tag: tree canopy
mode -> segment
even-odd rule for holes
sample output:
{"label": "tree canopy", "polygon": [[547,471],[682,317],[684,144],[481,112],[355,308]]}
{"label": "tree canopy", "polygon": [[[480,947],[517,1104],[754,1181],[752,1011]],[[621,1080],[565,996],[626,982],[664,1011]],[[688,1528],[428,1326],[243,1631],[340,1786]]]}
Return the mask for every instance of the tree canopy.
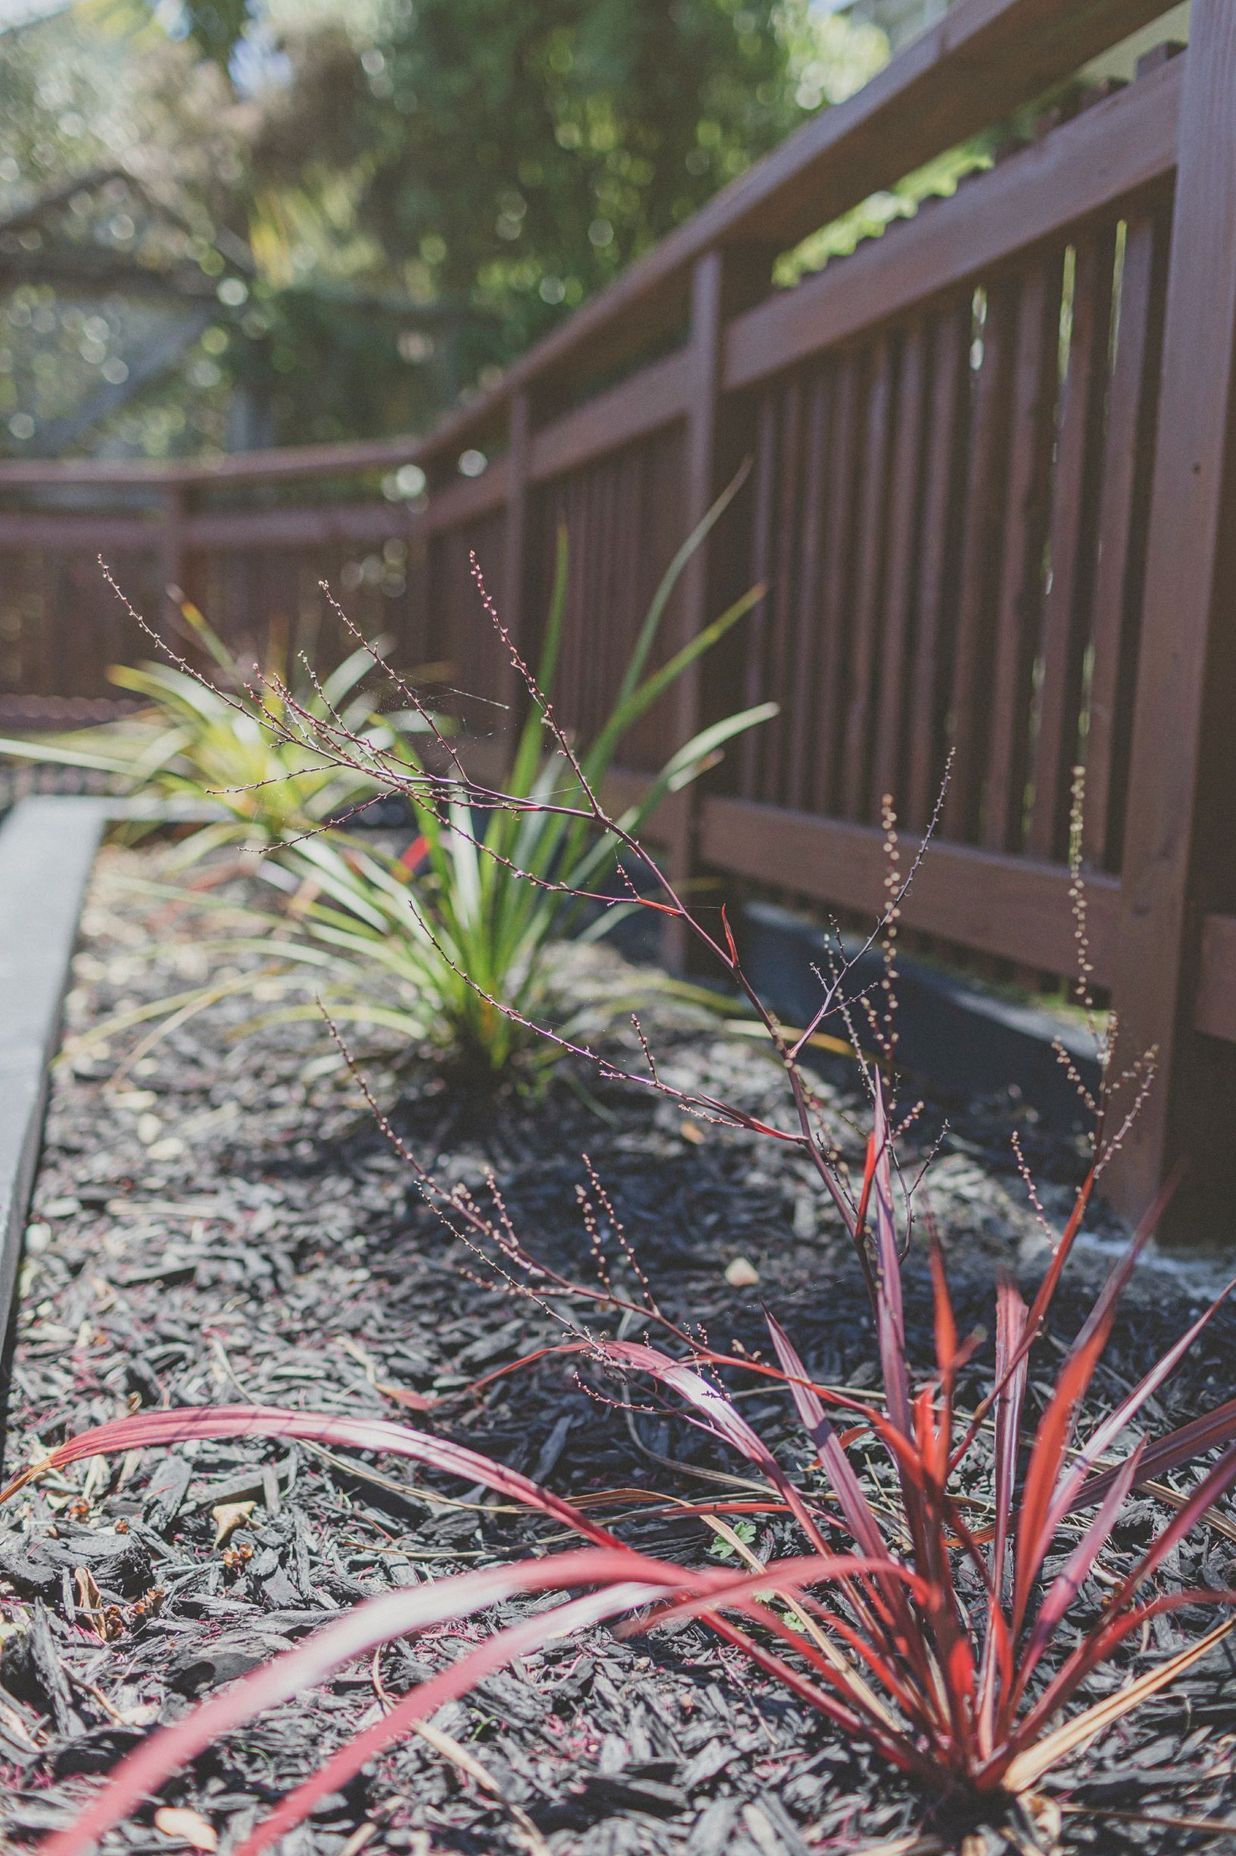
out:
{"label": "tree canopy", "polygon": [[[807,117],[862,84],[887,54],[882,35],[810,0],[255,0],[191,0],[184,8],[135,0],[84,0],[52,19],[7,35],[0,68],[0,268],[8,321],[0,370],[0,430],[10,451],[39,451],[57,434],[73,448],[195,449],[203,444],[372,434],[424,424],[458,388],[486,378]],[[113,400],[83,426],[77,376],[105,349]],[[21,332],[52,320],[43,330],[41,378]],[[249,426],[226,412],[239,387]],[[151,342],[169,363],[150,368]]]}

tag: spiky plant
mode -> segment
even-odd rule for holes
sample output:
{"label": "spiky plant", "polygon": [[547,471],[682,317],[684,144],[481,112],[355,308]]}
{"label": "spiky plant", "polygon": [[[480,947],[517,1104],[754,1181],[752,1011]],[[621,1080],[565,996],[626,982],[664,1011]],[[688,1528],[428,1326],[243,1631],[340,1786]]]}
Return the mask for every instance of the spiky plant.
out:
{"label": "spiky plant", "polygon": [[[583,807],[606,782],[621,746],[637,722],[760,601],[762,588],[752,588],[657,667],[650,669],[681,574],[736,492],[736,479],[674,555],[650,602],[608,714],[590,738],[570,744],[549,707],[562,647],[568,584],[567,537],[559,535],[555,578],[535,677],[503,631],[529,699],[500,791],[471,776],[467,742],[453,735],[424,696],[391,668],[378,643],[367,642],[328,593],[329,600],[356,648],[343,667],[357,682],[367,667],[386,677],[393,701],[381,726],[310,676],[308,695],[278,670],[256,671],[247,687],[214,683],[165,644],[171,662],[149,670],[208,716],[256,757],[246,782],[233,764],[221,795],[236,813],[262,817],[265,845],[296,896],[294,909],[231,911],[240,928],[227,951],[257,950],[281,962],[268,988],[284,996],[263,1011],[260,1024],[315,1015],[318,995],[340,1023],[362,1023],[394,1035],[396,1060],[430,1047],[474,1088],[512,1076],[535,1083],[555,1049],[523,1022],[545,1008],[554,980],[551,943],[601,936],[614,926],[631,899],[607,893],[598,914],[594,885],[615,875],[612,848]],[[629,836],[641,830],[665,798],[691,785],[735,737],[777,714],[767,701],[712,722],[677,746],[620,823]],[[380,794],[397,794],[412,818],[411,840],[400,854],[342,826]],[[225,767],[206,768],[199,742],[199,788],[218,793]],[[107,1036],[158,1014],[157,1004],[109,1021]],[[193,995],[178,994],[167,1010],[178,1015],[196,1009]],[[478,596],[498,624],[478,569]],[[197,995],[202,1004],[218,995],[210,984]],[[215,842],[237,828],[217,827]]]}
{"label": "spiky plant", "polygon": [[222,816],[201,822],[185,842],[177,861],[185,867],[224,847],[247,845],[278,855],[290,841],[321,828],[333,818],[348,817],[380,791],[363,773],[322,763],[310,741],[290,730],[278,736],[255,714],[248,687],[259,687],[273,716],[293,701],[317,724],[339,717],[356,737],[393,750],[402,728],[425,729],[424,717],[404,717],[400,730],[376,715],[361,687],[383,645],[356,640],[346,658],[321,678],[294,674],[284,642],[272,634],[263,663],[246,671],[196,606],[185,600],[179,609],[188,635],[212,669],[203,675],[124,602],[132,617],[163,654],[163,660],[110,667],[112,684],[143,701],[140,710],[112,722],[66,733],[0,740],[0,756],[110,774],[123,793],[208,806]]}

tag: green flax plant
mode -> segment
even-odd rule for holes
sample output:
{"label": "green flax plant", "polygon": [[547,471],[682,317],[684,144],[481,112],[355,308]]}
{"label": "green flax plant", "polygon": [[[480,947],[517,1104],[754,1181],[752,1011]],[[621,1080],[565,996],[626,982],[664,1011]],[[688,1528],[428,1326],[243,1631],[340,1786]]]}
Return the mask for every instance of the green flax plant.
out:
{"label": "green flax plant", "polygon": [[[534,676],[503,625],[474,562],[477,589],[526,702],[503,787],[491,788],[468,772],[468,746],[331,601],[360,655],[382,672],[408,726],[376,730],[335,705],[325,683],[307,701],[279,674],[261,676],[240,706],[268,756],[306,757],[324,793],[348,797],[357,812],[377,793],[401,798],[412,820],[411,841],[397,854],[368,834],[291,817],[271,846],[278,877],[294,894],[279,912],[228,908],[238,934],[216,944],[218,951],[260,952],[278,963],[267,989],[279,995],[251,1023],[254,1028],[317,1015],[319,999],[337,1022],[367,1025],[393,1038],[395,1064],[431,1048],[469,1086],[484,1088],[506,1078],[534,1087],[559,1052],[525,1027],[553,991],[558,964],[550,949],[570,938],[582,943],[606,934],[636,903],[619,859],[624,838],[642,829],[664,799],[697,779],[734,737],[776,715],[775,704],[761,703],[708,724],[674,751],[619,822],[618,835],[597,834],[585,802],[603,787],[625,739],[638,721],[758,603],[763,589],[755,587],[654,667],[657,648],[681,573],[738,488],[737,479],[677,551],[654,593],[607,716],[589,739],[575,744],[555,723],[551,700],[563,644],[568,566],[566,536],[558,537],[554,583]],[[171,672],[212,701],[225,699],[178,658]],[[101,1028],[109,1035],[162,1010],[144,1007]],[[194,994],[163,1002],[176,1015],[195,1009]],[[625,1009],[620,997],[588,1004],[587,1014]],[[278,790],[278,779],[243,789],[253,798]],[[717,997],[675,982],[677,992],[717,1004]],[[204,1005],[220,995],[208,986],[198,996]]]}
{"label": "green flax plant", "polygon": [[[502,1076],[519,1057],[536,1067],[557,1053],[522,1022],[542,1008],[554,981],[548,950],[569,937],[586,942],[608,932],[636,903],[621,894],[620,839],[597,834],[580,808],[585,796],[602,788],[625,738],[638,720],[759,601],[761,588],[750,591],[654,670],[648,668],[675,585],[719,508],[678,552],[651,601],[610,712],[593,737],[566,750],[546,725],[561,649],[566,602],[567,551],[560,537],[554,588],[535,678],[509,639],[474,563],[478,592],[528,694],[528,709],[501,792],[469,776],[463,743],[436,742],[445,771],[436,777],[401,744],[391,753],[365,744],[359,756],[341,729],[313,733],[321,759],[405,797],[415,820],[415,836],[401,858],[389,859],[333,834],[307,836],[297,847],[307,878],[320,885],[320,897],[305,909],[298,956],[321,967],[324,999],[333,1016],[382,1023],[413,1039],[434,1041],[476,1081]],[[676,749],[619,822],[622,833],[639,832],[667,796],[682,790],[714,763],[727,741],[776,714],[775,704],[762,703],[710,724]],[[376,973],[394,980],[399,998],[388,1004],[373,996]],[[616,877],[621,897],[598,893],[597,884]]]}
{"label": "green flax plant", "polygon": [[[131,616],[153,640],[165,660],[110,667],[108,680],[143,703],[135,713],[96,727],[57,734],[0,740],[0,756],[79,768],[111,776],[121,792],[208,809],[222,816],[202,820],[183,843],[179,861],[185,868],[224,847],[250,846],[278,856],[290,839],[352,813],[380,790],[361,773],[321,763],[303,729],[276,732],[254,713],[249,689],[259,686],[273,718],[285,719],[293,702],[313,721],[335,718],[376,745],[393,746],[398,731],[391,721],[375,716],[361,686],[373,667],[373,653],[362,640],[327,676],[292,675],[285,645],[276,634],[269,641],[264,663],[247,677],[222,639],[192,602],[181,602],[182,623],[212,669],[209,676],[198,671],[123,601]],[[426,726],[421,717],[402,717],[398,729],[418,731]]]}

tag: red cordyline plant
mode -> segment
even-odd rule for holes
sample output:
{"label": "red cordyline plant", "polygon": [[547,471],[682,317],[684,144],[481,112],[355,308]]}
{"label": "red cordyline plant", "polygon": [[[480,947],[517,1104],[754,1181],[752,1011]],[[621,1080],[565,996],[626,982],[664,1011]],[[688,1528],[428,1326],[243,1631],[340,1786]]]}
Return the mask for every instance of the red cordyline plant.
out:
{"label": "red cordyline plant", "polygon": [[[639,1022],[634,1025],[647,1070],[629,1070],[583,1046],[568,1046],[611,1077],[642,1085],[694,1116],[759,1135],[808,1161],[851,1239],[874,1315],[883,1392],[876,1402],[815,1382],[778,1319],[767,1315],[771,1357],[718,1349],[661,1309],[592,1166],[579,1196],[597,1280],[574,1280],[535,1256],[517,1232],[495,1181],[487,1198],[440,1185],[397,1136],[359,1079],[382,1129],[407,1161],[429,1206],[505,1288],[553,1316],[566,1333],[516,1365],[565,1352],[623,1382],[641,1381],[744,1463],[750,1494],[673,1509],[703,1518],[743,1563],[737,1567],[664,1561],[629,1546],[584,1508],[476,1451],[406,1423],[252,1405],[143,1411],[74,1436],[0,1490],[3,1501],[44,1473],[92,1457],[209,1438],[287,1438],[390,1455],[481,1485],[573,1532],[584,1545],[375,1597],[152,1735],[121,1762],[71,1825],[43,1842],[44,1856],[79,1856],[211,1742],[374,1648],[522,1594],[558,1594],[561,1602],[505,1628],[405,1694],[286,1798],[238,1845],[237,1856],[256,1856],[400,1736],[493,1671],[561,1636],[612,1619],[640,1631],[693,1616],[844,1733],[864,1740],[933,1801],[935,1828],[916,1848],[947,1848],[953,1825],[1012,1817],[1021,1848],[1040,1834],[1028,1802],[1049,1770],[1189,1669],[1236,1625],[1233,1617],[1094,1701],[1086,1680],[1156,1617],[1177,1610],[1236,1605],[1236,1591],[1161,1589],[1155,1575],[1236,1482],[1236,1399],[1156,1440],[1128,1441],[1140,1414],[1211,1320],[1222,1295],[1098,1423],[1086,1403],[1127,1279],[1163,1205],[1155,1204],[1096,1299],[1044,1400],[1032,1399],[1028,1368],[1096,1184],[1148,1085],[1149,1061],[1105,1082],[1097,1100],[1092,1164],[1031,1301],[1008,1279],[997,1285],[992,1383],[979,1401],[961,1399],[982,1339],[958,1331],[939,1242],[929,1235],[935,1360],[916,1377],[908,1354],[901,1282],[913,1204],[897,1167],[886,1083],[877,1064],[865,1066],[872,1117],[862,1169],[846,1170],[800,1060],[830,1013],[852,1017],[851,960],[837,959],[811,1023],[787,1035],[748,982],[724,909],[715,934],[587,784],[566,735],[486,599],[493,621],[557,748],[571,763],[584,800],[571,812],[611,839],[626,901],[677,920],[757,1014],[785,1076],[789,1114],[782,1125],[720,1098],[677,1088],[662,1076]],[[1060,1630],[1111,1539],[1131,1490],[1151,1483],[1176,1512],[1094,1610]],[[737,1374],[784,1388],[810,1451],[807,1472],[792,1472],[740,1413],[727,1384]],[[385,764],[389,788],[453,810],[527,804],[472,782],[454,750],[442,775]],[[788,1518],[801,1536],[797,1553],[762,1562],[727,1519],[736,1513]],[[317,727],[318,752],[372,770],[374,754],[336,718]],[[1204,1455],[1212,1459],[1185,1495],[1155,1479]],[[889,945],[916,860],[904,882],[893,880],[883,923]],[[975,1484],[986,1473],[988,1518],[975,1525]],[[865,1465],[881,1454],[894,1472],[876,1485]],[[1078,915],[1083,975],[1086,967],[1084,904]]]}

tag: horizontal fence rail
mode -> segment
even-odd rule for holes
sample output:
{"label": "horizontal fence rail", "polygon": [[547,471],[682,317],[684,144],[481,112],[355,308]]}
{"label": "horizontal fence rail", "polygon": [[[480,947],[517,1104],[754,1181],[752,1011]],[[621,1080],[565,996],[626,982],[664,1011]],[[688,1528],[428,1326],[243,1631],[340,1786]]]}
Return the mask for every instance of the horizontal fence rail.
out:
{"label": "horizontal fence rail", "polygon": [[[233,645],[260,650],[271,631],[322,660],[338,646],[317,583],[328,580],[358,625],[396,637],[401,665],[431,667],[479,735],[501,738],[510,682],[470,577],[473,554],[525,654],[534,654],[561,528],[569,543],[568,632],[555,706],[570,727],[587,731],[605,714],[657,579],[682,538],[741,469],[741,492],[679,584],[667,650],[754,583],[766,588],[758,613],[641,722],[626,746],[623,790],[634,791],[685,733],[739,705],[773,697],[782,713],[660,819],[677,877],[716,870],[841,910],[872,913],[883,898],[886,795],[893,797],[909,850],[934,813],[952,752],[935,845],[905,903],[905,923],[940,942],[1041,973],[1072,974],[1078,950],[1069,865],[1074,768],[1085,766],[1084,854],[1092,983],[1113,998],[1127,1051],[1158,1045],[1161,1079],[1109,1177],[1114,1198],[1140,1209],[1179,1153],[1203,1148],[1236,1078],[1236,865],[1225,807],[1236,757],[1219,692],[1236,695],[1233,367],[1236,350],[1236,13],[1226,0],[1195,0],[1189,50],[1164,46],[1141,61],[1134,82],[1086,91],[993,165],[788,290],[773,287],[775,260],[826,222],[1021,107],[1166,10],[1162,0],[963,0],[859,95],[810,123],[426,439],[307,448],[171,466],[0,464],[0,713],[7,725],[97,713],[109,663],[134,657],[134,630],[100,578],[99,553],[140,610],[159,614],[169,586],[185,589]],[[408,465],[423,475],[424,492],[407,499]]]}

